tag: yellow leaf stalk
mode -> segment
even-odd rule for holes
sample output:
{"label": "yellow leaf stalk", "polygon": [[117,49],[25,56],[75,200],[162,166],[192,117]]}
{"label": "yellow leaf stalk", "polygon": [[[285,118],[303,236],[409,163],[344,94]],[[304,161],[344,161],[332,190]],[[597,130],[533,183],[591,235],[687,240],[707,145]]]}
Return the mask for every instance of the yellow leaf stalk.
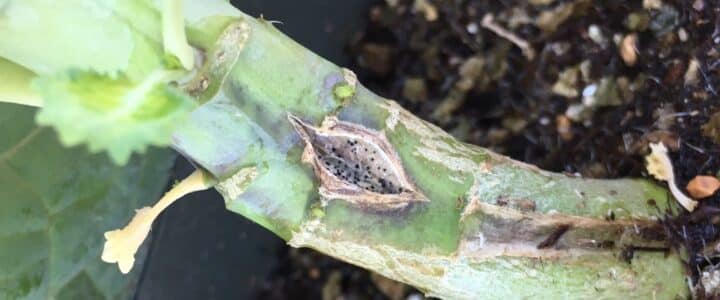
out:
{"label": "yellow leaf stalk", "polygon": [[106,240],[101,258],[104,261],[108,263],[117,263],[119,268],[122,273],[126,274],[131,271],[134,264],[136,252],[149,233],[153,222],[161,212],[178,199],[192,192],[208,189],[216,184],[215,178],[201,170],[197,170],[179,183],[169,191],[152,207],[144,207],[136,211],[136,214],[127,226],[123,228],[106,232],[105,235]]}

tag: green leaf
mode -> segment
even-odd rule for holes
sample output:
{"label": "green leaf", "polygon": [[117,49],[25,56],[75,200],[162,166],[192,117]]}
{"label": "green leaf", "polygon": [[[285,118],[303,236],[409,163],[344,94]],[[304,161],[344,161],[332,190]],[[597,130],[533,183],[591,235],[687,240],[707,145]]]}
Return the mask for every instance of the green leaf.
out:
{"label": "green leaf", "polygon": [[38,74],[49,74],[73,68],[89,69],[106,74],[116,74],[117,72],[142,73],[161,63],[162,53],[160,46],[160,22],[149,22],[153,19],[147,16],[157,12],[143,0],[101,0],[66,0],[62,1],[46,0],[0,0],[0,41],[0,55],[25,67]]}
{"label": "green leaf", "polygon": [[115,266],[100,261],[104,232],[121,226],[129,220],[134,210],[156,199],[165,185],[174,156],[171,151],[154,149],[141,157],[136,156],[124,167],[116,166],[103,155],[92,155],[80,148],[64,148],[51,130],[35,126],[33,119],[35,109],[11,104],[0,104],[0,193],[0,299],[117,299],[131,293],[132,278],[118,273]]}
{"label": "green leaf", "polygon": [[38,124],[53,126],[58,132],[62,143],[68,146],[87,143],[91,152],[106,151],[117,164],[124,164],[133,152],[143,152],[148,145],[165,146],[171,142],[171,134],[175,128],[195,106],[194,101],[178,89],[165,83],[175,74],[166,70],[153,73],[140,83],[136,83],[125,77],[112,78],[92,72],[70,71],[56,75],[39,77],[34,83],[35,90],[43,97],[44,105],[37,117]]}

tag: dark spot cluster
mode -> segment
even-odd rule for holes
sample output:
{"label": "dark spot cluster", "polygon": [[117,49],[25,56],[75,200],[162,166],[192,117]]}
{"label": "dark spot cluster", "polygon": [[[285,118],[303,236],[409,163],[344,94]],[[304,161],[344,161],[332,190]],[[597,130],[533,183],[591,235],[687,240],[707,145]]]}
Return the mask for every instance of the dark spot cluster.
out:
{"label": "dark spot cluster", "polygon": [[383,194],[395,194],[402,193],[403,189],[398,183],[397,174],[393,173],[389,168],[389,163],[380,152],[379,148],[370,142],[342,137],[329,137],[315,145],[317,156],[323,167],[336,177],[348,184],[355,185],[366,190]]}

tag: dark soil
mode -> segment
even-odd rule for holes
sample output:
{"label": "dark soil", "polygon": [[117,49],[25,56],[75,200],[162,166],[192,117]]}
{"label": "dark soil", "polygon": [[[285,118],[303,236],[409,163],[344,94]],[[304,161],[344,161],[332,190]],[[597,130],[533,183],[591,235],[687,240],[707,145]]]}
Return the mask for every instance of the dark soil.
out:
{"label": "dark soil", "polygon": [[[549,170],[598,178],[647,177],[643,158],[650,142],[663,141],[670,149],[679,188],[684,189],[688,181],[698,175],[717,175],[720,170],[720,20],[720,2],[709,0],[662,1],[580,0],[429,1],[389,0],[377,3],[368,13],[368,25],[347,48],[355,59],[354,70],[364,84],[377,93],[395,100],[421,117],[439,125],[459,138]],[[283,254],[288,261],[257,294],[262,298],[278,299],[285,295],[305,295],[309,298],[320,298],[329,281],[346,299],[385,298],[368,273],[309,251],[288,250]],[[720,194],[701,201],[699,208],[693,213],[667,211],[666,228],[671,238],[670,247],[687,254],[687,272],[696,284],[701,273],[720,262],[715,246],[720,235]],[[483,25],[483,17],[492,16],[494,24],[528,43],[535,56]],[[407,289],[390,296],[399,299],[416,292]]]}

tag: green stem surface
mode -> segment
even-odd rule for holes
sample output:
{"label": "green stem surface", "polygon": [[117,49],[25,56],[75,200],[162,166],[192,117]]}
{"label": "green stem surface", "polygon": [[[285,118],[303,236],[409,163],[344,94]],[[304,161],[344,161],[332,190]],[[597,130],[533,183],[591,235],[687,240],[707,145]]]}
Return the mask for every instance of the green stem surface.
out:
{"label": "green stem surface", "polygon": [[[669,299],[686,296],[688,292],[681,261],[676,254],[636,251],[630,260],[620,259],[631,247],[664,247],[663,231],[655,221],[657,208],[670,205],[666,190],[644,180],[627,179],[615,180],[582,179],[547,172],[493,153],[486,149],[460,142],[438,128],[419,119],[393,102],[379,97],[353,81],[347,72],[307,50],[282,34],[267,21],[242,16],[235,20],[249,27],[235,64],[216,90],[198,98],[208,99],[176,133],[173,147],[222,180],[217,189],[225,198],[228,209],[243,215],[271,230],[296,247],[308,247],[418,287],[429,295],[452,299],[503,298],[624,298],[631,297]],[[318,190],[320,184],[311,166],[301,160],[304,145],[286,117],[289,113],[318,125],[327,117],[334,116],[341,120],[384,133],[401,159],[402,166],[416,186],[430,201],[405,209],[386,212],[371,211],[339,199],[321,199]],[[355,88],[348,94],[347,86]]]}
{"label": "green stem surface", "polygon": [[[308,247],[415,286],[433,296],[450,299],[547,298],[602,299],[609,298],[675,299],[688,296],[681,259],[674,253],[635,251],[631,259],[622,259],[627,249],[665,248],[664,231],[655,220],[658,209],[673,205],[666,190],[643,180],[628,179],[614,180],[581,179],[547,172],[456,140],[438,127],[421,120],[389,100],[381,98],[355,82],[354,74],[329,62],[286,37],[269,22],[244,15],[222,0],[185,1],[187,35],[191,45],[204,52],[204,64],[179,86],[202,105],[175,128],[171,146],[221,181],[216,187],[225,199],[227,208],[271,230],[296,247]],[[0,55],[10,62],[0,61],[0,71],[10,70],[21,75],[18,91],[34,96],[26,86],[33,74],[43,76],[70,69],[89,69],[110,76],[121,73],[133,79],[142,78],[161,63],[158,46],[161,35],[159,4],[138,0],[103,1],[77,0],[62,2],[51,12],[48,0],[11,1],[0,24]],[[311,165],[301,160],[305,144],[287,118],[289,114],[316,126],[333,116],[369,132],[379,132],[399,158],[399,165],[413,185],[428,201],[418,202],[401,209],[370,210],[341,199],[322,199],[319,192],[321,184]],[[51,27],[19,18],[29,12],[33,12],[59,33],[41,35]],[[0,101],[6,101],[17,92],[0,84]]]}

